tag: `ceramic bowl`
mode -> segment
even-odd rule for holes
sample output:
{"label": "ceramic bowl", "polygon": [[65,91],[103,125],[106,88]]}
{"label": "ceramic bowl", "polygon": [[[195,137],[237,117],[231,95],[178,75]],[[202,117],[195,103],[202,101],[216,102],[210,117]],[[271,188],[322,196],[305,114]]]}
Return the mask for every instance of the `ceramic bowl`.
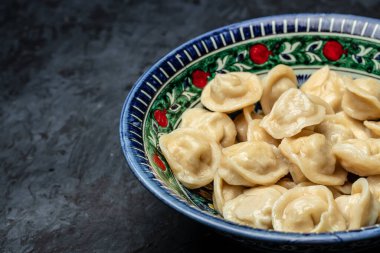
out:
{"label": "ceramic bowl", "polygon": [[371,77],[380,79],[380,20],[361,17],[333,14],[298,14],[267,17],[245,21],[220,28],[195,38],[175,49],[163,57],[146,72],[136,83],[130,92],[123,106],[120,123],[120,134],[122,148],[130,168],[143,185],[163,202],[178,211],[195,220],[211,227],[248,245],[269,250],[296,251],[348,251],[374,246],[380,242],[380,226],[378,225],[357,230],[332,233],[311,234],[287,233],[256,229],[231,223],[221,218],[213,208],[211,198],[211,189],[206,187],[195,190],[188,190],[177,181],[161,152],[158,143],[159,136],[177,128],[182,113],[187,109],[199,105],[202,88],[218,73],[234,71],[244,71],[264,75],[277,64],[284,64],[293,67],[301,84],[311,73],[325,65],[329,65],[333,70],[357,77]]}

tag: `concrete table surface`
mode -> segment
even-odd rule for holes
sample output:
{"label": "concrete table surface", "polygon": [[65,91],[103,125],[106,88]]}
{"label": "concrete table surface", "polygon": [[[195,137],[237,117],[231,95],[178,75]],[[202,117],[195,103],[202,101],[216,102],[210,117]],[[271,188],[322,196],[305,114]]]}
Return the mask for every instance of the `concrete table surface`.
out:
{"label": "concrete table surface", "polygon": [[312,12],[330,12],[355,14],[379,18],[380,1],[306,1],[302,0],[288,1],[267,0],[263,1],[206,1],[202,0],[184,1],[114,1],[94,0],[90,1],[60,0],[3,0],[0,4],[0,192],[0,252],[196,252],[217,249],[244,251],[242,246],[221,236],[214,231],[187,218],[161,203],[139,183],[129,170],[120,148],[118,131],[119,117],[124,100],[135,81],[150,65],[170,50],[188,40],[209,30],[235,22],[257,17],[285,13]]}

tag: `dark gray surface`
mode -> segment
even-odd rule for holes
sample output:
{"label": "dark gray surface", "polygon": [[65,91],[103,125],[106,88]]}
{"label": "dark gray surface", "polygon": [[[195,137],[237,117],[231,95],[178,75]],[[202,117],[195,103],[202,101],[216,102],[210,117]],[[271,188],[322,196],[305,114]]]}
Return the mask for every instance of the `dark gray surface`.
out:
{"label": "dark gray surface", "polygon": [[139,183],[129,170],[120,149],[118,131],[119,116],[123,102],[135,80],[154,62],[170,50],[193,37],[226,24],[256,17],[284,13],[307,12],[334,12],[379,17],[380,1],[330,1],[229,1],[100,1],[49,0],[39,1],[22,0],[18,1],[0,1],[0,179],[0,252],[164,252],[193,252],[215,247],[237,251],[245,250],[234,242],[220,236],[211,230],[179,214],[156,199]]}

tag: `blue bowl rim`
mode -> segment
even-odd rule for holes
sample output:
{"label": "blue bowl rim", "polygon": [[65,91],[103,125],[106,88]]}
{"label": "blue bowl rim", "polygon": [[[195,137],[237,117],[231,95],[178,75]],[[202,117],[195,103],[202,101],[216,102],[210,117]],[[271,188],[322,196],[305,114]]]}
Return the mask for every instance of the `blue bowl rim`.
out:
{"label": "blue bowl rim", "polygon": [[126,120],[126,116],[130,113],[132,99],[141,86],[143,86],[143,81],[156,69],[169,58],[191,45],[195,42],[226,30],[248,24],[296,17],[301,20],[320,17],[361,21],[373,24],[380,24],[380,20],[378,19],[352,15],[329,13],[303,13],[301,14],[286,14],[269,16],[251,19],[235,23],[218,28],[198,36],[182,44],[168,53],[153,64],[135,83],[129,93],[124,103],[121,114],[119,131],[121,144],[124,155],[131,170],[140,182],[155,196],[170,207],[187,216],[214,229],[244,238],[249,239],[264,241],[272,243],[307,244],[336,244],[369,239],[373,238],[380,237],[380,227],[376,226],[368,227],[357,230],[325,233],[293,233],[259,229],[239,225],[225,220],[221,218],[215,217],[187,205],[167,192],[152,181],[143,170],[133,155],[134,153],[130,146],[125,141],[123,137],[125,133],[123,124]]}

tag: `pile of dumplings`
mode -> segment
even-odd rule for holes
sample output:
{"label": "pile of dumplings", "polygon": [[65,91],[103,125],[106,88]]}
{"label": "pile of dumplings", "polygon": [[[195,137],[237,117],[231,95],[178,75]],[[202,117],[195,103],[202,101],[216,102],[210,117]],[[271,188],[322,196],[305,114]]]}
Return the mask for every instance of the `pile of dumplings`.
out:
{"label": "pile of dumplings", "polygon": [[[256,228],[290,232],[315,233],[357,229],[380,222],[380,122],[375,121],[380,118],[380,83],[373,79],[367,78],[353,79],[347,76],[342,76],[326,67],[317,70],[299,89],[295,73],[289,66],[277,65],[262,79],[253,73],[235,72],[216,75],[203,90],[200,101],[205,108],[192,108],[184,112],[179,128],[159,138],[159,144],[162,152],[176,177],[182,184],[190,189],[200,188],[213,182],[213,206],[225,219],[240,224]],[[254,112],[255,103],[260,103],[262,111]],[[232,118],[231,113],[238,116]]]}

